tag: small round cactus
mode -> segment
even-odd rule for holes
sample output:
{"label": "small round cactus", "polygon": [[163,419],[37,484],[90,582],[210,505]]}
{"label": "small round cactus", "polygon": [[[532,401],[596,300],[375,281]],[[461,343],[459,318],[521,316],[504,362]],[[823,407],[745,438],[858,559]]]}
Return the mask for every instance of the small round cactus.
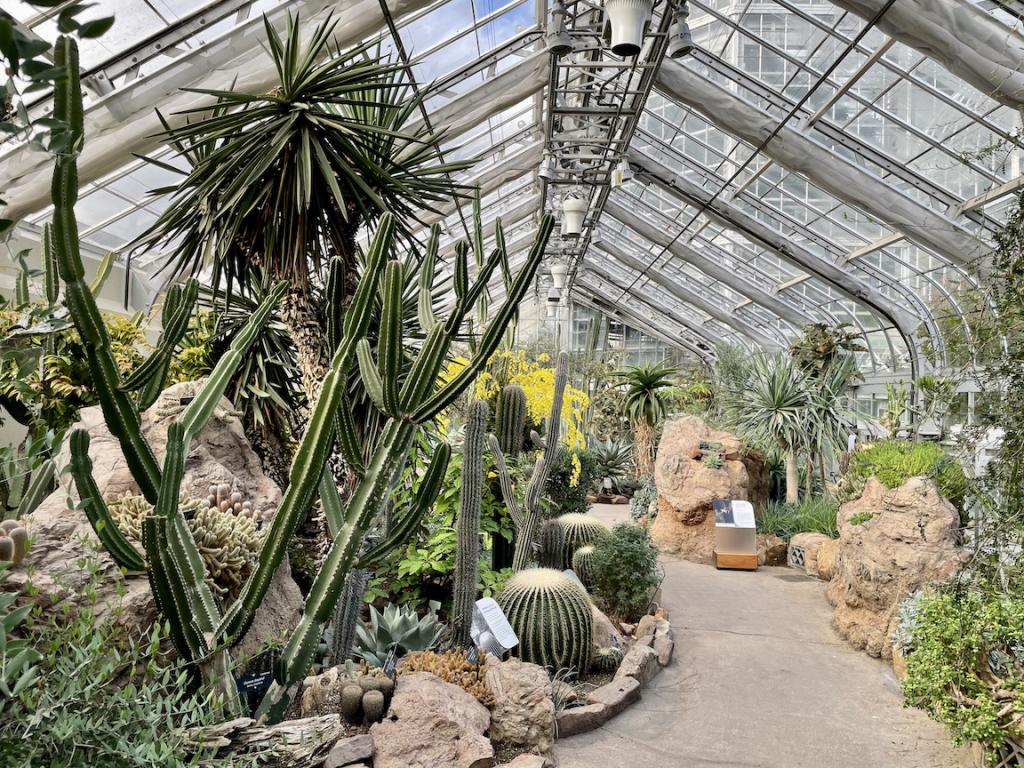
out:
{"label": "small round cactus", "polygon": [[358,722],[360,718],[364,691],[358,684],[353,683],[345,686],[341,691],[340,708],[342,714],[348,722],[354,723]]}
{"label": "small round cactus", "polygon": [[621,649],[614,647],[604,647],[599,649],[595,652],[591,668],[596,673],[610,673],[615,671],[621,663],[623,656]]}
{"label": "small round cactus", "polygon": [[564,531],[563,560],[567,568],[573,561],[573,556],[576,550],[583,546],[590,545],[596,545],[610,538],[610,531],[606,525],[591,515],[583,513],[564,514],[557,519]]}
{"label": "small round cactus", "polygon": [[383,718],[385,709],[384,708],[385,698],[383,693],[379,690],[369,690],[364,693],[362,697],[362,706],[365,723],[372,723],[379,722]]}
{"label": "small round cactus", "polygon": [[6,562],[13,563],[14,558],[15,548],[13,540],[5,535],[0,535],[0,562]]}
{"label": "small round cactus", "polygon": [[513,575],[499,596],[498,600],[520,642],[512,652],[525,660],[555,670],[568,669],[583,672],[589,669],[592,651],[593,617],[590,600],[585,590],[574,579],[558,570],[541,568],[523,570]]}
{"label": "small round cactus", "polygon": [[0,525],[0,561],[10,562],[15,567],[21,564],[25,556],[28,545],[28,533],[19,520],[5,520]]}
{"label": "small round cactus", "polygon": [[596,549],[593,545],[586,545],[577,549],[572,556],[572,569],[580,580],[588,590],[592,591],[594,582],[594,557]]}
{"label": "small round cactus", "polygon": [[206,498],[206,503],[209,508],[251,518],[256,514],[252,502],[245,499],[241,491],[234,489],[227,483],[211,484],[209,488],[209,494]]}

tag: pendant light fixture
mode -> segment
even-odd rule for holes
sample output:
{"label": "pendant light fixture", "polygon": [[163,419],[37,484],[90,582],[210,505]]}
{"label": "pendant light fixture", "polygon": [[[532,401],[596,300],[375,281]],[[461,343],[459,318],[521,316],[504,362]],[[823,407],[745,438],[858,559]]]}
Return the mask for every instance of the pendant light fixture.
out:
{"label": "pendant light fixture", "polygon": [[566,24],[567,10],[561,0],[554,0],[550,14],[551,19],[546,36],[546,48],[549,53],[556,56],[563,56],[573,51],[573,43]]}
{"label": "pendant light fixture", "polygon": [[645,32],[651,20],[653,11],[653,0],[605,0],[604,4],[606,31],[610,30],[610,48],[614,54],[622,57],[635,56],[640,52]]}
{"label": "pendant light fixture", "polygon": [[691,31],[688,24],[689,9],[687,1],[683,0],[674,11],[667,52],[668,56],[674,59],[689,55],[693,50],[694,46]]}
{"label": "pendant light fixture", "polygon": [[578,188],[570,192],[562,201],[563,221],[562,236],[569,238],[578,238],[582,232],[585,215],[589,207],[589,202]]}

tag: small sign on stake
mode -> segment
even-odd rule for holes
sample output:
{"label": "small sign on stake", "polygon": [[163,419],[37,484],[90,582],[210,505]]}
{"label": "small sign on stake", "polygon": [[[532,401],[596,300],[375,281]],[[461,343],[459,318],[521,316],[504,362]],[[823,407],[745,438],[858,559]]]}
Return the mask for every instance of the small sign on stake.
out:
{"label": "small sign on stake", "polygon": [[475,603],[471,632],[471,636],[475,646],[500,658],[508,651],[518,645],[518,639],[501,608],[493,598],[482,598]]}

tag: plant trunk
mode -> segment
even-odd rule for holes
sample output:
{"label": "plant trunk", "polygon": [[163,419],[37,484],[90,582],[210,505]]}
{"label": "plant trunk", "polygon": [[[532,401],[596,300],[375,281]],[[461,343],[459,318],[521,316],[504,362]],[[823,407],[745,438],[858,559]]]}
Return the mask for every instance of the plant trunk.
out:
{"label": "plant trunk", "polygon": [[826,470],[823,452],[819,452],[817,456],[818,460],[823,494],[827,494]]}
{"label": "plant trunk", "polygon": [[805,496],[809,498],[813,495],[814,463],[812,455],[808,455],[805,460]]}
{"label": "plant trunk", "polygon": [[646,477],[654,476],[654,428],[645,421],[639,421],[634,424],[634,461],[637,474]]}
{"label": "plant trunk", "polygon": [[322,309],[310,292],[300,287],[291,286],[282,298],[281,309],[281,316],[296,350],[297,359],[301,369],[303,390],[307,398],[307,407],[311,408],[317,399],[329,366],[331,356],[326,330],[326,321],[323,315]]}
{"label": "plant trunk", "polygon": [[799,469],[797,453],[795,449],[790,448],[786,450],[786,501],[790,504],[797,504],[799,501]]}

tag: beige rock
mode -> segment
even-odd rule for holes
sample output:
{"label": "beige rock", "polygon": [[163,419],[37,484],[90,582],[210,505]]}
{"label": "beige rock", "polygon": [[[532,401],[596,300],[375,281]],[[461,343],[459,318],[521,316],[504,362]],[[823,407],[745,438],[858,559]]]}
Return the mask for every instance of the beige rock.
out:
{"label": "beige rock", "polygon": [[487,709],[462,688],[443,681],[430,673],[421,672],[401,675],[388,713],[382,722],[374,724],[370,730],[374,745],[374,768],[490,768],[494,761],[493,747],[485,734],[490,724],[490,716]]}
{"label": "beige rock", "polygon": [[[109,556],[102,552],[90,525],[81,510],[67,508],[69,494],[77,505],[77,493],[72,484],[56,489],[26,520],[33,541],[23,568],[10,573],[9,585],[19,589],[29,579],[39,595],[37,602],[45,610],[57,604],[73,607],[80,602],[88,576],[79,563],[86,555],[95,559],[102,574],[98,597],[100,614],[113,613],[130,633],[148,630],[156,617],[156,610],[145,574],[123,576]],[[236,412],[228,399],[222,397],[208,425],[191,444],[181,490],[194,498],[206,498],[211,484],[226,483],[241,490],[261,516],[270,516],[280,503],[281,491],[263,472],[258,458],[249,445]],[[252,625],[237,649],[241,656],[252,656],[270,643],[287,635],[299,621],[302,597],[285,558]],[[127,467],[120,445],[105,426],[99,406],[82,409],[78,426],[89,431],[94,480],[105,499],[140,492]],[[198,387],[196,381],[169,386],[151,408],[142,414],[142,429],[161,463],[166,450],[166,434],[170,421],[183,409],[180,398],[192,396]],[[56,464],[64,467],[70,459],[70,445],[66,440]]]}
{"label": "beige rock", "polygon": [[[873,478],[868,483],[861,498],[844,504],[838,514],[839,533],[836,571],[827,588],[827,596],[835,607],[833,622],[838,632],[854,646],[875,657],[892,658],[891,635],[897,623],[899,605],[909,594],[926,585],[947,582],[962,564],[963,552],[959,545],[959,516],[955,508],[939,494],[932,482],[925,478],[912,478],[899,488],[890,490]],[[850,520],[855,516],[862,519],[869,514],[871,519],[854,525]]]}
{"label": "beige rock", "polygon": [[787,565],[788,545],[784,539],[774,534],[757,534],[757,544],[758,566],[783,566]]}
{"label": "beige rock", "polygon": [[528,754],[523,754],[518,756],[510,762],[503,764],[497,768],[543,768],[547,764],[544,757]]}
{"label": "beige rock", "polygon": [[356,765],[362,765],[373,757],[373,738],[368,734],[360,734],[355,736],[339,739],[330,750],[324,764],[324,768],[341,768]]}
{"label": "beige rock", "polygon": [[907,668],[906,659],[902,652],[901,647],[897,644],[893,644],[891,651],[891,659],[893,670],[897,677],[901,680],[907,675]]}
{"label": "beige rock", "polygon": [[674,639],[670,636],[663,636],[661,637],[655,637],[652,648],[657,655],[659,665],[663,667],[667,666],[671,662],[674,652]]}
{"label": "beige rock", "polygon": [[[713,546],[713,518],[711,514],[713,501],[723,499],[748,499],[758,506],[767,499],[767,474],[763,460],[751,453],[744,451],[741,441],[730,433],[713,430],[698,417],[688,416],[667,422],[656,455],[655,480],[659,495],[658,515],[651,526],[651,537],[659,548],[697,562],[710,563]],[[701,441],[722,443],[725,462],[720,469],[712,469],[701,460],[700,445]]]}
{"label": "beige rock", "polygon": [[804,532],[794,535],[790,541],[788,551],[788,562],[791,567],[802,568],[810,576],[818,576],[818,570],[817,561],[819,548],[830,538],[822,533]]}
{"label": "beige rock", "polygon": [[660,671],[662,666],[659,662],[658,653],[651,647],[637,642],[624,657],[615,674],[614,680],[619,680],[623,678],[632,678],[638,681],[641,686],[647,685]]}
{"label": "beige rock", "polygon": [[830,538],[819,546],[817,553],[816,564],[818,578],[829,582],[835,574],[837,569],[838,543],[838,539],[832,539]]}
{"label": "beige rock", "polygon": [[591,703],[583,706],[564,709],[557,714],[556,720],[558,737],[561,738],[591,731],[603,725],[611,715],[604,703]]}
{"label": "beige rock", "polygon": [[590,692],[587,699],[588,704],[599,704],[605,706],[607,718],[614,717],[639,699],[641,686],[638,680],[631,677],[622,677],[604,685]]}
{"label": "beige rock", "polygon": [[595,605],[591,604],[593,619],[593,644],[595,648],[620,647],[625,647],[625,642],[622,633],[617,630],[615,626],[607,616],[599,609]]}
{"label": "beige rock", "polygon": [[547,673],[542,667],[514,658],[502,662],[493,656],[487,656],[484,681],[496,700],[491,710],[490,737],[495,741],[526,747],[532,752],[547,756],[551,754],[555,737],[555,708],[552,696],[552,685]]}

